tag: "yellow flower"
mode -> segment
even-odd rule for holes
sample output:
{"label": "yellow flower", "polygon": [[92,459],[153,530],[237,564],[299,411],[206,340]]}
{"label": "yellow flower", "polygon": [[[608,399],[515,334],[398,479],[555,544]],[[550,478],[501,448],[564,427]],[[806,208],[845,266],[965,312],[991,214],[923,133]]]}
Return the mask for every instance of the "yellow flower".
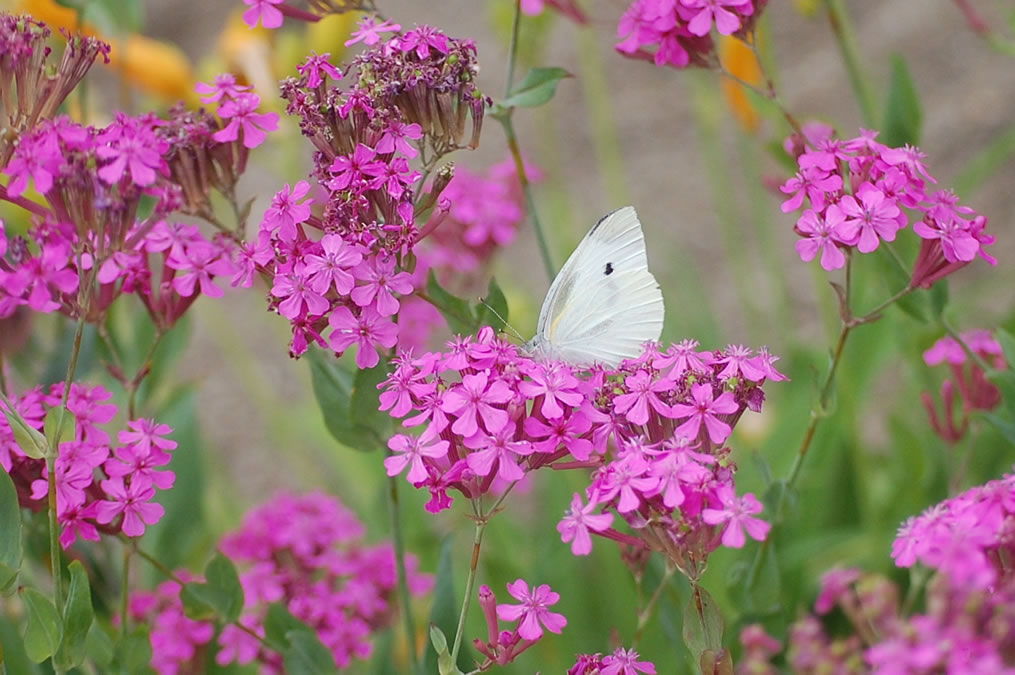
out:
{"label": "yellow flower", "polygon": [[[762,86],[762,72],[752,48],[740,40],[730,36],[719,36],[719,55],[722,65],[728,72],[747,83],[756,86]],[[751,134],[759,127],[759,116],[742,84],[724,76],[721,81],[722,91],[736,118],[744,129]]]}

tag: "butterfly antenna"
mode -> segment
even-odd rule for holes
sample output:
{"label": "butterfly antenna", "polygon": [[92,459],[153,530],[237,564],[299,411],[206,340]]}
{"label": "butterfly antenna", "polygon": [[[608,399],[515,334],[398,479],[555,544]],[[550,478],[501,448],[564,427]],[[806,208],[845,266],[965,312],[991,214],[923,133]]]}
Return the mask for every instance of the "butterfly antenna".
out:
{"label": "butterfly antenna", "polygon": [[503,323],[506,328],[508,328],[521,343],[525,343],[525,340],[502,315],[483,298],[479,298],[479,302],[493,313]]}

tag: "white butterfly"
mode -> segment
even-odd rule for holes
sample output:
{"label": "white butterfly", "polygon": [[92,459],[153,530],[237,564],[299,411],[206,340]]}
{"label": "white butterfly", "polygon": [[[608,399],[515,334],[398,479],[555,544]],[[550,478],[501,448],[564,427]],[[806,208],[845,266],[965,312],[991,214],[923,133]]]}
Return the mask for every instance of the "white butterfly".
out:
{"label": "white butterfly", "polygon": [[541,359],[558,359],[577,366],[589,366],[596,363],[615,368],[622,360],[640,355],[644,342],[658,340],[663,327],[664,303],[658,284],[648,269],[645,243],[641,225],[633,207],[627,206],[605,215],[587,234],[566,262],[552,283],[540,311],[536,334],[523,348],[526,353]]}

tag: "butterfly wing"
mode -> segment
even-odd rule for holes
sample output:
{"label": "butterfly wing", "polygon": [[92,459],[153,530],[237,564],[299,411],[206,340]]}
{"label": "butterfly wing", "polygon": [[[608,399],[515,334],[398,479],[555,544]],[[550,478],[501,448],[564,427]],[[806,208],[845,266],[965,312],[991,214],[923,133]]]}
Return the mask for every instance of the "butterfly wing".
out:
{"label": "butterfly wing", "polygon": [[662,294],[654,277],[648,270],[644,236],[635,211],[632,207],[624,207],[604,216],[588,233],[569,258],[552,284],[541,310],[536,335],[531,344],[532,351],[544,357],[561,359],[575,365],[586,366],[595,363],[616,367],[623,359],[638,356],[645,342],[658,339],[662,329],[664,314]]}

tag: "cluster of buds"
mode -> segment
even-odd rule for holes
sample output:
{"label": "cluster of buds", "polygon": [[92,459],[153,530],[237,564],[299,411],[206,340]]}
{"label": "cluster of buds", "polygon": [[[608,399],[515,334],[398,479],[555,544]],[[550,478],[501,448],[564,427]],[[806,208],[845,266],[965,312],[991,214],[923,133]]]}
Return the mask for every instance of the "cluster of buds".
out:
{"label": "cluster of buds", "polygon": [[[78,537],[98,542],[101,533],[114,535],[120,532],[129,537],[141,537],[146,527],[159,521],[164,514],[163,506],[152,501],[157,491],[171,489],[176,474],[163,468],[171,462],[170,451],[177,447],[177,443],[164,437],[172,432],[169,426],[146,419],[131,420],[116,436],[119,445],[113,444],[104,426],[116,416],[119,407],[109,401],[113,394],[102,387],[73,383],[68,393],[66,407],[74,431],[70,439],[60,442],[54,464],[57,519],[61,528],[60,543],[66,550]],[[61,382],[45,391],[39,386],[10,399],[10,410],[0,402],[0,464],[12,478],[22,507],[37,511],[47,508],[49,474],[46,460],[20,446],[9,421],[11,409],[20,418],[16,424],[24,424],[41,434],[48,416],[59,415],[65,386]]]}
{"label": "cluster of buds", "polygon": [[[660,551],[692,579],[699,577],[709,553],[720,545],[741,547],[747,534],[758,540],[765,538],[769,525],[753,517],[762,506],[751,494],[737,498],[732,480],[736,468],[724,443],[745,410],[760,411],[764,396],[761,386],[766,379],[783,380],[766,351],[756,356],[743,347],[698,352],[696,342],[686,341],[662,353],[650,345],[642,355],[611,370],[596,367],[587,372],[560,362],[541,362],[519,353],[517,346],[495,337],[492,330],[484,327],[476,338],[457,338],[446,353],[400,354],[394,371],[382,385],[381,407],[409,427],[422,427],[420,435],[397,434],[388,443],[394,454],[384,462],[390,476],[407,470],[407,481],[432,493],[426,509],[434,513],[451,506],[450,489],[472,499],[503,489],[541,466],[594,472],[584,500],[577,494],[558,530],[577,556],[590,553],[592,532],[640,551]],[[615,513],[630,526],[629,534],[610,527]]]}
{"label": "cluster of buds", "polygon": [[[247,513],[239,529],[222,537],[219,548],[239,565],[245,604],[238,625],[229,624],[218,634],[215,661],[220,665],[258,663],[262,672],[285,673],[281,655],[264,647],[265,623],[270,603],[282,603],[286,609],[316,632],[323,645],[329,649],[338,668],[347,668],[354,659],[369,659],[374,635],[387,627],[393,615],[397,579],[394,551],[389,543],[369,547],[362,540],[366,528],[337,498],[319,493],[298,496],[282,494]],[[134,618],[151,625],[152,665],[159,673],[200,672],[202,651],[215,637],[214,624],[187,619],[182,608],[179,583],[167,582],[154,592],[133,593],[129,607]],[[416,571],[417,560],[407,555],[409,590],[416,596],[431,590],[434,579]],[[184,571],[177,577],[190,579]]]}
{"label": "cluster of buds", "polygon": [[[922,355],[928,367],[946,363],[951,371],[953,379],[945,379],[942,383],[940,393],[942,412],[938,413],[933,397],[929,392],[922,393],[921,397],[928,414],[932,428],[942,439],[951,444],[958,442],[965,434],[973,411],[988,411],[997,407],[1002,399],[998,388],[986,378],[986,374],[976,361],[969,359],[965,350],[954,338],[947,336],[939,340]],[[963,333],[960,337],[967,348],[990,367],[1000,370],[1007,367],[1001,345],[989,331],[980,330]],[[961,400],[961,410],[956,410],[956,402]]]}
{"label": "cluster of buds", "polygon": [[734,35],[746,39],[765,6],[768,0],[635,0],[620,19],[617,32],[621,40],[616,46],[617,51],[627,57],[654,62],[658,66],[685,68],[690,66],[709,67],[716,65],[715,44],[711,36],[713,28],[721,35]]}
{"label": "cluster of buds", "polygon": [[860,136],[847,140],[835,139],[833,130],[826,125],[814,124],[804,129],[804,137],[793,135],[786,141],[786,149],[797,161],[800,171],[780,188],[789,198],[781,205],[784,214],[804,207],[794,229],[803,238],[795,245],[802,259],[809,262],[820,254],[820,264],[827,271],[838,269],[846,264],[846,252],[871,253],[883,242],[891,242],[912,220],[914,233],[922,240],[909,284],[909,288],[929,288],[933,283],[965,266],[978,255],[992,265],[998,262],[984,250],[995,241],[985,231],[987,219],[970,208],[959,205],[957,196],[946,190],[929,192],[928,183],[936,183],[923,162],[925,155],[914,147],[891,148],[876,141],[877,132],[862,129]]}
{"label": "cluster of buds", "polygon": [[[477,596],[487,624],[487,641],[475,638],[473,643],[478,652],[484,656],[486,660],[477,667],[480,672],[486,671],[495,665],[502,666],[510,663],[522,653],[538,642],[544,635],[544,629],[559,634],[567,624],[566,616],[548,610],[559,601],[561,596],[545,584],[531,588],[522,578],[507,584],[507,590],[520,604],[498,604],[494,592],[486,585],[481,586]],[[511,630],[501,630],[499,621],[518,622]]]}

